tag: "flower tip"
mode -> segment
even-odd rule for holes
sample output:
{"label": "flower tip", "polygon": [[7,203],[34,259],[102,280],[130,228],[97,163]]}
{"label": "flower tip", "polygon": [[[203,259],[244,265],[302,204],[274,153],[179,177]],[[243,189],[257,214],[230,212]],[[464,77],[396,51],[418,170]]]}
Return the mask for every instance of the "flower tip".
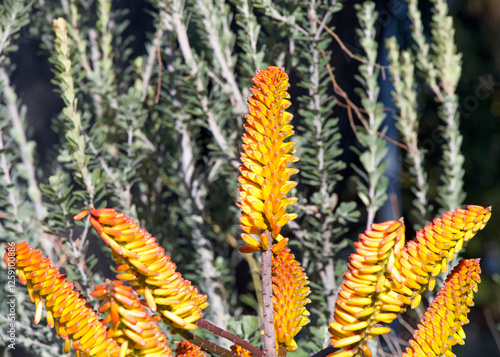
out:
{"label": "flower tip", "polygon": [[253,246],[244,246],[239,248],[240,253],[255,253],[260,251],[260,249]]}
{"label": "flower tip", "polygon": [[84,210],[82,211],[74,216],[73,215],[73,220],[77,221],[82,219],[86,217],[88,215],[89,211],[88,210]]}

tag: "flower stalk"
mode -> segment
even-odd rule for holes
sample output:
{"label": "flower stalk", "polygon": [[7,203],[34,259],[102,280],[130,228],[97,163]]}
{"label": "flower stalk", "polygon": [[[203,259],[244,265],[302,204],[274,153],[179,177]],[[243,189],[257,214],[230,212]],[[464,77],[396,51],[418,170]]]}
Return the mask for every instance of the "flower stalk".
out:
{"label": "flower stalk", "polygon": [[[276,357],[275,325],[274,322],[273,296],[272,273],[272,253],[271,246],[267,243],[267,249],[261,253],[262,281],[263,311],[264,339],[264,354],[268,357]],[[270,233],[268,230],[266,233],[270,239]]]}

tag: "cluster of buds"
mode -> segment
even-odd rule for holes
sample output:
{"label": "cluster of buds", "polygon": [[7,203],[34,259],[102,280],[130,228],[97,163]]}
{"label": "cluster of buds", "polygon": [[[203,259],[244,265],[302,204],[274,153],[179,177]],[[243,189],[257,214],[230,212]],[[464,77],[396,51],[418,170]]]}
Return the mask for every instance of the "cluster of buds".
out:
{"label": "cluster of buds", "polygon": [[276,343],[287,347],[288,351],[292,352],[297,350],[297,344],[294,338],[304,325],[309,324],[309,313],[304,306],[311,301],[307,297],[311,292],[305,272],[288,248],[283,248],[277,253],[272,262],[273,299],[274,319],[276,339]]}
{"label": "cluster of buds", "polygon": [[86,299],[80,296],[80,292],[74,290],[74,284],[65,280],[66,276],[59,273],[58,267],[53,267],[50,259],[44,257],[39,249],[34,249],[26,242],[6,246],[5,261],[8,267],[14,258],[16,273],[21,283],[27,286],[31,301],[35,303],[36,308],[34,324],[40,323],[44,303],[47,310],[47,322],[50,328],[56,327],[56,333],[65,341],[64,350],[67,354],[73,345],[77,357],[95,356],[104,357],[118,357],[120,351],[117,342],[106,335],[106,327],[99,319],[99,315],[86,305]]}
{"label": "cluster of buds", "polygon": [[164,322],[178,328],[192,330],[197,328],[194,322],[201,318],[201,310],[207,307],[206,295],[199,295],[197,289],[192,286],[190,281],[183,279],[180,273],[176,271],[176,266],[151,234],[144,229],[138,228],[138,223],[113,209],[107,208],[103,209],[84,210],[73,218],[82,219],[90,213],[90,221],[97,232],[107,245],[111,247],[113,257],[116,261],[117,278],[133,286],[135,291],[145,297],[148,307],[154,312],[158,311],[162,315]]}
{"label": "cluster of buds", "polygon": [[483,229],[491,216],[491,208],[484,208],[480,206],[470,205],[465,209],[456,208],[455,212],[448,211],[441,218],[437,218],[416,233],[416,240],[408,242],[407,246],[401,251],[401,256],[396,265],[396,270],[403,278],[403,288],[394,290],[401,294],[402,301],[414,308],[419,305],[422,293],[427,288],[433,290],[435,283],[435,278],[440,272],[445,273],[449,262],[453,259],[454,255],[462,249],[464,243],[471,239],[478,231]]}
{"label": "cluster of buds", "polygon": [[402,281],[392,281],[394,265],[405,242],[404,238],[405,226],[399,221],[387,221],[387,222],[371,225],[372,230],[367,230],[364,234],[360,234],[360,240],[355,243],[356,252],[350,255],[350,262],[339,292],[334,313],[334,320],[330,322],[331,341],[334,347],[345,349],[331,355],[338,357],[351,357],[361,350],[365,356],[372,356],[366,344],[368,339],[391,331],[388,327],[378,325],[378,323],[391,323],[401,311],[403,303],[398,299],[398,295],[392,291],[394,287],[402,285]]}
{"label": "cluster of buds", "polygon": [[[345,349],[331,355],[337,357],[351,357],[361,350],[365,356],[372,356],[366,345],[367,340],[390,331],[388,327],[374,325],[378,323],[390,323],[411,304],[412,309],[419,305],[421,295],[427,286],[432,290],[435,283],[435,278],[439,273],[447,270],[448,263],[467,241],[486,225],[491,215],[491,209],[470,205],[465,209],[458,209],[453,212],[447,212],[417,232],[416,240],[408,242],[404,248],[404,227],[398,222],[391,221],[379,224],[372,224],[372,230],[360,235],[360,241],[355,243],[356,253],[350,256],[349,270],[344,276],[344,281],[339,292],[333,320],[329,325],[333,347]],[[472,272],[465,278],[469,284],[467,289],[477,289],[478,274]],[[433,346],[422,354],[416,353],[415,355],[425,355],[439,345],[439,351],[448,349],[453,343],[432,342]],[[448,325],[441,323],[440,327],[457,336],[462,336],[461,328],[453,329],[450,321]],[[460,291],[464,293],[465,280],[458,280],[462,286]],[[468,261],[467,266],[477,266],[477,262]],[[438,296],[450,296],[446,289]],[[459,266],[457,271],[464,274],[463,267]],[[453,310],[461,311],[458,304]],[[444,310],[433,309],[436,314]],[[424,340],[421,332],[419,340]],[[457,304],[465,300],[457,300]]]}
{"label": "cluster of buds", "polygon": [[468,323],[467,314],[470,311],[468,307],[473,305],[473,292],[477,292],[477,284],[480,283],[480,275],[479,259],[470,259],[468,260],[461,260],[448,276],[444,285],[423,317],[420,321],[419,328],[414,332],[413,337],[409,342],[411,347],[407,347],[406,352],[401,356],[406,357],[433,356],[454,356],[450,348],[457,343],[464,344],[465,335],[462,326]]}
{"label": "cluster of buds", "polygon": [[177,344],[177,347],[175,352],[175,356],[178,357],[206,357],[206,354],[197,346],[186,340]]}
{"label": "cluster of buds", "polygon": [[[289,86],[287,73],[276,67],[270,67],[265,70],[259,70],[253,78],[254,86],[250,89],[252,96],[248,97],[248,108],[249,112],[246,116],[245,133],[242,137],[243,141],[241,159],[243,165],[239,168],[241,175],[238,179],[241,185],[239,192],[241,199],[238,204],[242,212],[240,219],[242,228],[244,232],[241,237],[249,246],[243,247],[242,252],[256,252],[266,248],[270,243],[266,231],[271,232],[272,238],[278,241],[283,239],[280,233],[281,229],[287,222],[296,218],[297,214],[286,214],[286,208],[297,201],[296,197],[286,198],[286,194],[298,183],[289,180],[290,176],[298,172],[296,168],[287,168],[290,163],[298,161],[297,157],[292,155],[295,151],[293,142],[285,142],[285,139],[293,134],[292,115],[285,111],[290,105],[287,89]],[[259,236],[260,242],[255,239],[252,235]]]}
{"label": "cluster of buds", "polygon": [[146,356],[151,357],[155,356],[167,357],[172,356],[172,352],[167,343],[166,336],[161,332],[155,318],[160,316],[151,317],[146,310],[141,304],[130,286],[123,285],[122,281],[114,281],[101,285],[97,286],[90,295],[106,301],[99,309],[99,313],[108,313],[102,324],[112,325],[108,331],[108,337],[115,339],[121,345],[121,351],[120,356]]}

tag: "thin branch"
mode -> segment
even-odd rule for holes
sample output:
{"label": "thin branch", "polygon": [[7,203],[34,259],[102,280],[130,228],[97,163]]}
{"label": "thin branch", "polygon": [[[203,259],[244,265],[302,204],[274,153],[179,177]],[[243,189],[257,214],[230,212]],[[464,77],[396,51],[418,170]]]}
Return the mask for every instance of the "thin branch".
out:
{"label": "thin branch", "polygon": [[291,18],[293,21],[293,18],[282,15],[272,6],[271,7],[271,2],[267,2],[266,4],[266,8],[265,9],[268,14],[272,18],[281,22],[282,22],[292,26],[291,27],[303,34],[303,35],[308,36],[309,34],[307,31],[295,23],[290,20]]}
{"label": "thin branch", "polygon": [[[393,356],[401,356],[402,352],[397,343],[391,338],[388,335],[384,334],[385,335],[381,335],[381,336],[384,340],[386,344],[389,348]],[[396,351],[395,347],[398,348],[399,351]],[[380,340],[379,342],[379,346],[381,346]]]}
{"label": "thin branch", "polygon": [[181,5],[174,2],[175,6],[172,7],[172,21],[176,32],[178,36],[179,45],[185,61],[187,65],[191,66],[191,75],[196,77],[196,88],[199,93],[199,98],[203,111],[207,117],[210,130],[216,142],[220,149],[227,157],[233,167],[238,168],[240,163],[231,151],[231,149],[227,141],[222,132],[221,128],[218,124],[215,116],[209,105],[209,99],[206,95],[202,94],[205,90],[204,85],[198,73],[198,65],[194,58],[192,49],[190,45],[189,38],[187,34],[187,29],[178,8],[177,7]]}
{"label": "thin branch", "polygon": [[194,344],[207,351],[215,354],[222,357],[238,357],[238,355],[222,347],[218,346],[218,345],[188,331],[179,329],[174,329],[174,331],[180,335],[187,340],[188,340]]}
{"label": "thin branch", "polygon": [[326,27],[326,24],[330,19],[334,12],[334,5],[335,5],[337,1],[332,1],[328,9],[324,15],[320,23],[319,21],[315,16],[314,20],[316,20],[321,26],[320,30],[316,30],[316,33],[314,37],[314,40],[319,40],[320,37],[323,29]]}
{"label": "thin branch", "polygon": [[[365,59],[354,54],[347,48],[343,42],[334,31],[333,31],[323,22],[316,18],[316,22],[322,26],[337,42],[342,49],[349,57],[358,61],[362,63],[368,64],[369,62]],[[389,66],[383,66],[379,64],[375,63],[374,66],[380,68],[382,72],[382,76],[384,80],[385,78],[385,70],[389,68]]]}
{"label": "thin branch", "polygon": [[202,318],[195,322],[199,326],[207,330],[240,346],[251,352],[251,353],[257,357],[264,357],[264,352],[252,345],[247,341],[221,328],[216,326],[210,322]]}
{"label": "thin branch", "polygon": [[401,315],[397,315],[399,316],[397,318],[399,323],[407,329],[409,333],[413,334],[415,330],[409,323],[405,321]]}
{"label": "thin branch", "polygon": [[242,93],[237,83],[234,73],[234,66],[230,63],[231,57],[230,55],[224,56],[222,45],[220,39],[220,33],[217,31],[218,27],[214,21],[218,21],[216,16],[214,16],[214,11],[211,2],[197,1],[198,6],[203,18],[202,20],[206,30],[206,35],[210,44],[210,47],[213,51],[214,56],[220,67],[222,75],[231,89],[232,95],[236,104],[236,106],[239,112],[245,112],[246,108],[245,101]]}
{"label": "thin branch", "polygon": [[13,28],[13,25],[18,15],[18,13],[14,12],[12,12],[9,21],[4,21],[7,23],[3,24],[4,27],[2,32],[3,36],[1,37],[0,38],[0,56],[2,56],[4,49],[7,47],[9,38],[11,36]]}
{"label": "thin branch", "polygon": [[[367,130],[368,126],[361,113],[363,110],[354,104],[349,98],[347,94],[339,85],[335,79],[333,72],[329,63],[326,64],[332,84],[337,94],[339,94],[345,100],[347,104],[339,102],[341,106],[348,109],[348,113],[350,118],[351,126],[359,142],[359,137],[357,134],[354,123],[352,119],[352,114],[349,113],[350,109],[354,110],[358,118],[362,124]],[[408,146],[401,143],[378,131],[375,133],[389,142],[401,148],[406,151],[409,151]],[[322,54],[323,58],[326,58],[326,52],[322,49]]]}
{"label": "thin branch", "polygon": [[156,36],[156,50],[158,66],[158,75],[157,92],[155,102],[157,104],[159,103],[161,88],[162,70],[163,64],[161,58],[161,54],[160,47],[161,49],[160,39],[163,33],[162,29],[162,25],[168,12],[168,0],[166,0],[165,3],[165,9],[160,21],[157,31]]}

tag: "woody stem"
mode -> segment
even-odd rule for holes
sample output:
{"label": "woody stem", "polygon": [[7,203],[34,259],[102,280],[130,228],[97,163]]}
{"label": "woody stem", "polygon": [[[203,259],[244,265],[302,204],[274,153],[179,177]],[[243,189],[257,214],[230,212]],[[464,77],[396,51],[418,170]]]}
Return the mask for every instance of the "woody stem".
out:
{"label": "woody stem", "polygon": [[229,332],[214,325],[207,320],[202,318],[196,321],[196,323],[199,326],[203,328],[240,346],[251,352],[254,356],[259,357],[264,357],[264,353],[259,349],[252,345],[247,341]]}
{"label": "woody stem", "polygon": [[277,357],[275,340],[274,319],[273,302],[272,279],[272,249],[271,251],[272,243],[272,236],[270,232],[266,230],[265,234],[267,234],[269,243],[267,250],[261,252],[262,287],[263,309],[264,340],[264,352],[266,357]]}

